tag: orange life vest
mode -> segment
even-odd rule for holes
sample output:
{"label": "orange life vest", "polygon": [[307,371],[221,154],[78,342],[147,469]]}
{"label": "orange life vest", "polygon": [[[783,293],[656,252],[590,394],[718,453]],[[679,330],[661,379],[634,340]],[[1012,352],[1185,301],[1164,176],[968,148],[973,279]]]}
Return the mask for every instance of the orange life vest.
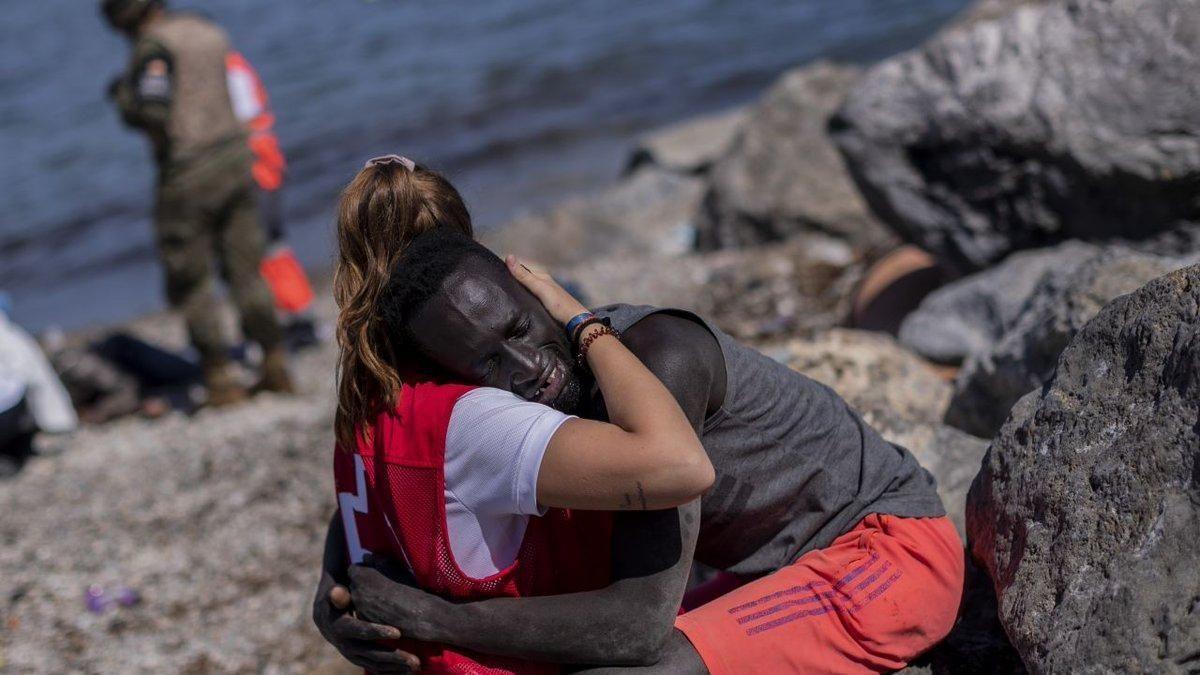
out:
{"label": "orange life vest", "polygon": [[273,130],[275,118],[270,108],[268,95],[257,73],[245,57],[236,51],[230,50],[226,56],[226,72],[230,96],[236,116],[246,126],[249,136],[249,146],[254,156],[253,175],[256,182],[263,190],[273,191],[281,188],[286,168],[286,161]]}

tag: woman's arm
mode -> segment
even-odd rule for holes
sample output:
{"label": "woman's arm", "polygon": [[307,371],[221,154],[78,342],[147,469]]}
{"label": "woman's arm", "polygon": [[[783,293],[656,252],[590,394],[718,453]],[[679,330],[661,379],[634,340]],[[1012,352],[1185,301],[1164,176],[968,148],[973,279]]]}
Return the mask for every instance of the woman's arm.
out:
{"label": "woman's arm", "polygon": [[[607,406],[609,422],[573,418],[560,426],[551,439],[542,460],[537,481],[537,502],[544,506],[597,510],[658,509],[675,507],[692,501],[712,485],[716,475],[691,423],[672,394],[654,374],[615,337],[604,333],[603,327],[595,324],[586,327],[579,339],[593,341],[585,356]],[[552,317],[563,325],[587,309],[542,271],[534,271],[510,255],[507,264],[514,277],[541,301]]]}

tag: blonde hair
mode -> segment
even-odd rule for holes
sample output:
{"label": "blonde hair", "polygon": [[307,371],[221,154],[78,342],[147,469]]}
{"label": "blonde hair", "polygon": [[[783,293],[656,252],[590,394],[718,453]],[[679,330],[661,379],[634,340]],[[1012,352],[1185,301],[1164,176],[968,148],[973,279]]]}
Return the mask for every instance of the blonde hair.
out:
{"label": "blonde hair", "polygon": [[332,288],[339,312],[337,321],[338,365],[338,394],[335,434],[340,447],[351,450],[369,423],[383,411],[393,408],[402,382],[389,338],[376,305],[396,261],[416,236],[443,226],[473,237],[471,217],[458,191],[442,175],[416,164],[413,170],[398,162],[370,164],[357,174],[341,195],[337,220],[338,255]]}

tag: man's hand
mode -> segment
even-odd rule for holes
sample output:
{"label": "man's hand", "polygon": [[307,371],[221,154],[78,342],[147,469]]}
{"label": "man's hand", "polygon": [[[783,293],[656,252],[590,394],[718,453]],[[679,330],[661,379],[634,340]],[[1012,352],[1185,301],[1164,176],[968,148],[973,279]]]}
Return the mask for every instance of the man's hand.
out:
{"label": "man's hand", "polygon": [[401,637],[401,630],[390,626],[375,624],[359,619],[351,610],[352,605],[349,590],[337,582],[337,578],[344,578],[346,554],[344,534],[340,514],[336,511],[331,518],[326,537],[322,563],[321,576],[313,603],[313,620],[322,636],[353,664],[376,673],[409,673],[419,669],[420,663],[418,657],[380,642]]}
{"label": "man's hand", "polygon": [[408,575],[383,559],[367,556],[362,565],[350,565],[347,572],[350,582],[350,589],[355,599],[355,608],[358,616],[365,620],[396,627],[410,639],[431,640],[430,620],[438,610],[433,596],[402,581]]}
{"label": "man's hand", "polygon": [[340,585],[327,573],[323,573],[313,602],[313,620],[322,636],[340,652],[342,656],[355,665],[376,673],[410,673],[419,669],[419,660],[416,656],[378,642],[382,640],[398,639],[402,632],[394,627],[366,622],[355,617],[350,610],[351,598],[348,589]]}

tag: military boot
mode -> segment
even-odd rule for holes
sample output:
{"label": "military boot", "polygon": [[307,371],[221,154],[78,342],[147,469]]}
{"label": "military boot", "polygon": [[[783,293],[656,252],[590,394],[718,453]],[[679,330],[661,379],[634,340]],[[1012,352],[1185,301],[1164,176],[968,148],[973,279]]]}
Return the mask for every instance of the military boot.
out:
{"label": "military boot", "polygon": [[245,400],[248,396],[247,390],[238,380],[235,374],[227,364],[204,368],[204,379],[207,392],[207,405],[213,407],[222,407],[232,405]]}
{"label": "military boot", "polygon": [[279,346],[266,351],[263,358],[261,373],[261,378],[252,390],[256,393],[263,392],[270,392],[286,394],[294,394],[296,391],[287,368],[287,353],[284,347]]}

